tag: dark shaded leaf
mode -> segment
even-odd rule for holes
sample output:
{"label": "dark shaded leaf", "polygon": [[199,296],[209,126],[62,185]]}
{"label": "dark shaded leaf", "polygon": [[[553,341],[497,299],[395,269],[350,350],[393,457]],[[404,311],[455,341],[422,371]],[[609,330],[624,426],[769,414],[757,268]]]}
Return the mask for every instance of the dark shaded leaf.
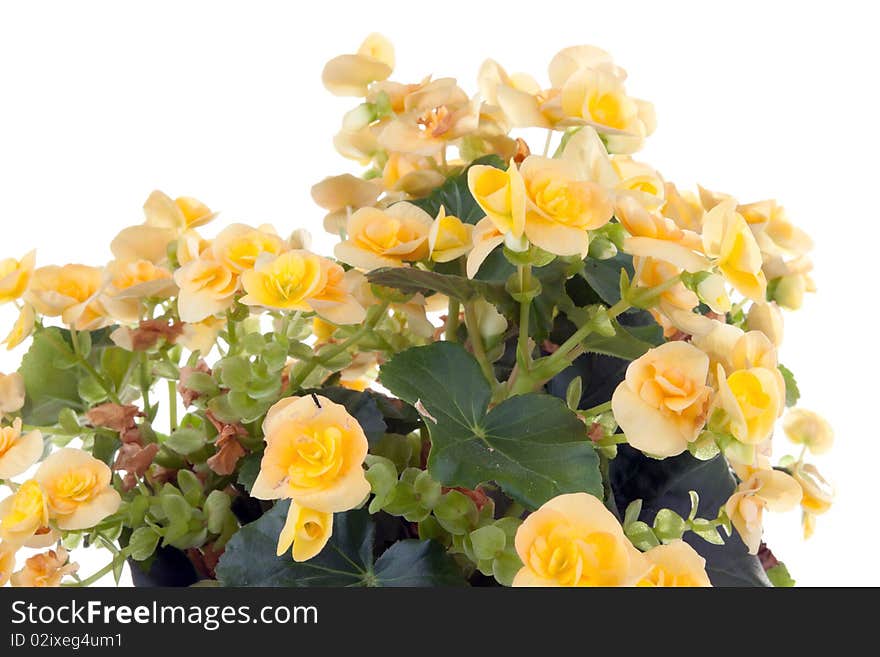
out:
{"label": "dark shaded leaf", "polygon": [[502,169],[507,167],[502,159],[495,155],[489,155],[474,161],[465,169],[449,178],[427,196],[411,202],[424,210],[434,218],[438,215],[440,207],[444,207],[447,215],[454,215],[466,223],[475,224],[486,215],[473,198],[469,190],[467,180],[467,170],[474,165],[487,165]]}
{"label": "dark shaded leaf", "polygon": [[587,258],[584,263],[584,268],[581,274],[591,287],[606,304],[612,305],[620,301],[620,269],[625,269],[632,280],[633,274],[632,257],[621,252],[612,258],[604,260],[598,260],[594,258]]}
{"label": "dark shaded leaf", "polygon": [[375,565],[375,576],[382,587],[432,587],[447,586],[454,587],[467,585],[460,569],[439,543],[430,540],[422,541],[409,539],[395,543],[379,557]]}

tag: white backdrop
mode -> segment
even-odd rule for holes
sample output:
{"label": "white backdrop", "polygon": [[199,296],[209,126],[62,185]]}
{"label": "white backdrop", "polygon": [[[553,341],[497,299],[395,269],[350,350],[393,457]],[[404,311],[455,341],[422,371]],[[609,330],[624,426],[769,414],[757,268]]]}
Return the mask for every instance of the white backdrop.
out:
{"label": "white backdrop", "polygon": [[[589,42],[609,50],[629,72],[628,91],[656,103],[659,127],[640,156],[682,187],[697,183],[733,194],[744,202],[775,196],[816,240],[815,275],[820,291],[788,318],[781,360],[797,373],[804,406],[826,414],[838,433],[834,452],[817,463],[839,488],[835,508],[820,518],[815,538],[801,542],[798,512],[768,520],[767,541],[802,585],[880,584],[880,577],[860,560],[880,536],[871,514],[876,510],[877,414],[875,324],[880,236],[876,205],[879,100],[875,65],[880,54],[868,3],[736,2],[725,8],[709,2],[474,2],[320,2],[165,2],[49,2],[33,0],[0,4],[0,257],[19,256],[36,245],[40,264],[71,262],[102,264],[109,256],[108,242],[121,226],[141,222],[140,205],[152,189],[196,197],[224,213],[218,222],[274,223],[283,234],[297,227],[311,228],[319,248],[329,254],[330,240],[320,232],[321,211],[310,202],[309,186],[324,176],[351,169],[330,145],[343,113],[356,101],[331,97],[319,83],[322,64],[336,54],[354,51],[367,32],[380,31],[395,41],[398,63],[394,78],[412,82],[429,73],[455,76],[472,93],[479,64],[490,55],[512,71],[528,71],[543,80],[550,57],[563,46]],[[106,555],[79,554],[85,575],[104,563]],[[15,369],[21,353],[1,353],[0,371]],[[13,320],[11,309],[1,308],[2,330]],[[779,435],[779,454],[787,447]]]}

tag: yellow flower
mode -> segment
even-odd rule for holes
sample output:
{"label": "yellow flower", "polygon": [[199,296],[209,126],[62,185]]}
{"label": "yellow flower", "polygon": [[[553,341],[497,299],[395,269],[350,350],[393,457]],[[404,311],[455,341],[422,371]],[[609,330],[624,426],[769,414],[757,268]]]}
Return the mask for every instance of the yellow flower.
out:
{"label": "yellow flower", "polygon": [[799,463],[793,469],[792,474],[794,478],[801,487],[803,496],[801,500],[802,516],[802,526],[804,538],[809,539],[815,531],[815,517],[826,513],[832,506],[835,494],[833,486],[822,476],[814,465]]}
{"label": "yellow flower", "polygon": [[766,277],[772,284],[769,289],[773,292],[769,296],[782,307],[789,310],[796,310],[801,307],[805,292],[813,292],[817,289],[810,275],[813,265],[809,257],[801,256],[787,261],[777,255],[767,255],[764,260],[763,271]]}
{"label": "yellow flower", "polygon": [[187,349],[193,352],[199,351],[203,357],[207,355],[213,347],[221,330],[226,326],[226,319],[211,316],[199,322],[191,323],[185,323],[181,335],[177,338],[176,343],[182,345]]}
{"label": "yellow flower", "polygon": [[176,256],[177,262],[181,267],[198,258],[210,248],[210,242],[206,240],[195,230],[187,230],[181,234],[177,241]]}
{"label": "yellow flower", "polygon": [[260,473],[253,487],[252,495],[260,499],[277,499],[290,498],[298,505],[324,513],[331,513],[349,510],[362,502],[370,490],[362,465],[367,452],[367,440],[358,422],[341,406],[324,397],[316,396],[285,398],[271,408],[263,424],[266,447],[262,460]]}
{"label": "yellow flower", "polygon": [[225,263],[206,254],[190,262],[175,272],[174,279],[179,288],[178,307],[180,319],[186,323],[200,322],[216,314],[224,311],[231,305],[235,294],[239,287],[239,276]]}
{"label": "yellow flower", "polygon": [[585,257],[589,246],[589,230],[600,228],[612,218],[613,206],[607,193],[598,183],[580,178],[578,166],[569,161],[529,155],[519,167],[526,191],[526,209],[524,231],[530,242],[550,253],[561,256],[579,255]]}
{"label": "yellow flower", "polygon": [[828,422],[817,413],[804,409],[796,408],[788,411],[783,421],[783,428],[786,435],[793,443],[805,445],[813,454],[821,454],[831,450],[834,438],[833,430]]}
{"label": "yellow flower", "polygon": [[691,192],[680,193],[673,183],[668,182],[664,184],[665,191],[664,196],[665,202],[661,209],[661,214],[672,219],[680,228],[698,233],[702,232],[702,224],[705,211],[698,197]]}
{"label": "yellow flower", "polygon": [[657,546],[647,551],[644,556],[651,565],[651,570],[637,585],[641,587],[712,587],[705,569],[705,559],[698,554],[690,545],[680,540],[675,540],[668,544]]}
{"label": "yellow flower", "polygon": [[770,342],[777,347],[781,345],[784,333],[783,317],[778,305],[773,302],[758,301],[752,304],[748,312],[746,324],[750,331],[759,331],[766,335]]}
{"label": "yellow flower", "polygon": [[512,160],[506,171],[485,165],[473,165],[468,170],[468,183],[470,192],[475,200],[502,235],[511,234],[516,240],[523,236],[525,228],[526,202],[524,180]]}
{"label": "yellow flower", "polygon": [[299,562],[307,561],[320,553],[332,535],[333,525],[333,514],[305,508],[291,501],[287,518],[278,540],[277,551],[277,556],[282,556],[292,545],[292,554],[294,561]]}
{"label": "yellow flower", "polygon": [[42,462],[33,478],[41,485],[46,494],[49,511],[57,526],[63,530],[79,530],[91,528],[118,510],[121,500],[119,493],[111,486],[112,472],[106,464],[79,449],[63,448],[53,453]]}
{"label": "yellow flower", "polygon": [[312,335],[315,336],[317,343],[322,344],[329,342],[337,329],[337,326],[324,320],[319,316],[315,316],[312,322]]}
{"label": "yellow flower", "polygon": [[16,547],[7,542],[0,542],[0,589],[9,581],[15,566]]}
{"label": "yellow flower", "polygon": [[718,389],[713,408],[724,412],[724,418],[719,429],[731,434],[736,440],[745,445],[758,445],[771,437],[775,422],[784,409],[784,391],[780,390],[778,379],[772,370],[762,367],[735,370],[727,377],[723,367],[719,363],[717,373]]}
{"label": "yellow flower", "polygon": [[445,208],[441,206],[438,216],[434,221],[429,232],[428,239],[430,258],[436,262],[448,262],[456,259],[470,251],[473,246],[472,238],[474,226],[463,222],[457,217],[445,214]]}
{"label": "yellow flower", "polygon": [[[633,257],[634,275],[631,283],[634,288],[651,288],[663,284],[681,274],[681,269],[665,260],[651,257]],[[659,295],[659,305],[664,312],[670,308],[690,310],[699,304],[699,299],[695,293],[685,287],[683,283],[679,282],[664,291]]]}
{"label": "yellow flower", "polygon": [[10,496],[0,501],[0,539],[15,545],[23,545],[33,538],[37,532],[48,525],[49,518],[48,499],[39,483],[33,479],[25,482]]}
{"label": "yellow flower", "polygon": [[122,229],[112,241],[110,247],[115,259],[124,262],[142,260],[147,260],[156,264],[164,263],[167,259],[168,253],[168,246],[179,236],[174,229],[148,225],[136,225]]}
{"label": "yellow flower", "polygon": [[468,278],[474,278],[485,260],[497,247],[504,243],[504,235],[489,217],[485,217],[474,226],[472,236],[473,246],[467,258],[466,265],[466,271]]}
{"label": "yellow flower", "polygon": [[28,558],[23,569],[13,574],[11,578],[11,585],[15,587],[59,587],[64,577],[77,571],[79,567],[77,563],[70,563],[67,551],[60,546],[55,549]]}
{"label": "yellow flower", "polygon": [[327,282],[326,271],[322,266],[320,257],[305,251],[290,251],[276,256],[266,254],[257,260],[255,268],[242,274],[242,284],[246,294],[240,301],[248,305],[257,305],[272,309],[309,311],[311,307],[307,304],[308,299],[324,288]]}
{"label": "yellow flower", "polygon": [[142,300],[148,298],[169,298],[177,289],[170,271],[147,260],[117,261],[110,262],[105,271],[106,286],[100,298],[100,304],[107,314],[119,322],[135,323],[139,320]]}
{"label": "yellow flower", "polygon": [[767,200],[738,206],[737,210],[744,218],[754,233],[758,244],[762,252],[777,255],[785,253],[797,256],[802,256],[814,247],[811,238],[803,231],[791,223],[783,207],[774,200]]}
{"label": "yellow flower", "polygon": [[382,190],[376,183],[348,174],[344,174],[325,178],[311,188],[311,195],[316,204],[328,211],[324,219],[324,229],[333,234],[338,234],[345,225],[349,213],[361,207],[374,206]]}
{"label": "yellow flower", "polygon": [[36,251],[31,251],[20,260],[13,258],[0,260],[0,305],[19,299],[25,292],[30,282],[34,269],[36,258]]}
{"label": "yellow flower", "polygon": [[736,204],[734,200],[728,199],[716,205],[705,216],[702,236],[705,253],[716,260],[719,270],[737,291],[754,301],[764,300],[767,287],[767,280],[762,269],[763,262],[760,250],[751,231],[742,216],[735,211]]}
{"label": "yellow flower", "polygon": [[8,374],[0,373],[0,415],[8,413],[14,413],[21,409],[24,405],[26,392],[24,380],[21,374],[17,372]]}
{"label": "yellow flower", "polygon": [[514,587],[535,586],[627,586],[635,584],[648,572],[649,564],[625,536],[621,526],[600,500],[586,493],[558,495],[529,515],[517,531],[515,539],[516,550],[524,565],[513,581]]}
{"label": "yellow flower", "polygon": [[763,513],[765,509],[774,512],[781,512],[791,510],[799,504],[802,498],[801,486],[789,475],[780,471],[767,469],[756,471],[747,479],[742,482],[726,503],[725,508],[727,514],[751,554],[756,554],[761,542]]}
{"label": "yellow flower", "polygon": [[43,449],[43,440],[41,432],[37,430],[21,435],[22,423],[21,418],[16,418],[11,426],[0,427],[0,480],[13,478],[23,473],[36,463],[42,455]]}
{"label": "yellow flower", "polygon": [[7,350],[11,350],[18,346],[32,334],[35,326],[36,318],[33,307],[29,304],[25,304],[22,308],[20,313],[10,332],[3,342],[6,346]]}
{"label": "yellow flower", "polygon": [[321,266],[324,272],[325,285],[309,298],[308,305],[317,313],[335,324],[344,325],[359,324],[366,318],[366,310],[357,297],[357,291],[367,284],[366,279],[362,273],[356,270],[345,271],[340,265],[325,258],[320,258]]}
{"label": "yellow flower", "polygon": [[393,70],[394,62],[394,51],[390,41],[381,35],[373,33],[367,37],[356,54],[347,54],[336,57],[327,62],[322,73],[322,83],[333,95],[363,97],[367,95],[369,85],[374,82],[387,79]]}
{"label": "yellow flower", "polygon": [[[609,160],[619,179],[615,186],[619,195],[628,196],[635,199],[645,207],[653,210],[663,205],[666,187],[661,175],[648,164],[634,160],[628,155],[612,155]],[[593,129],[586,126],[584,129]]]}
{"label": "yellow flower", "polygon": [[381,181],[385,189],[389,191],[401,192],[414,196],[424,195],[442,184],[445,179],[443,173],[437,170],[436,164],[431,158],[403,153],[391,152],[388,157],[387,161],[383,167]]}
{"label": "yellow flower", "polygon": [[346,230],[347,239],[335,246],[335,254],[338,259],[352,266],[367,270],[383,267],[392,267],[401,266],[404,261],[413,262],[426,258],[428,254],[428,235],[433,221],[430,215],[413,204],[406,202],[399,202],[384,210],[366,207],[355,211],[348,220]]}
{"label": "yellow flower", "polygon": [[97,297],[102,288],[103,276],[101,269],[79,264],[69,264],[62,266],[47,266],[36,269],[29,289],[25,297],[38,313],[51,317],[61,316],[65,324],[72,326],[78,330],[92,330],[110,322]]}
{"label": "yellow flower", "polygon": [[207,206],[196,199],[189,197],[179,197],[173,200],[161,191],[156,190],[152,192],[144,204],[145,225],[160,228],[173,230],[177,233],[206,224],[217,216]]}
{"label": "yellow flower", "polygon": [[684,451],[689,443],[694,441],[704,426],[711,390],[706,384],[709,360],[705,353],[685,342],[670,342],[650,350],[628,366],[625,380],[618,385],[612,397],[612,408],[614,416],[632,446],[648,454],[662,457],[678,455]]}
{"label": "yellow flower", "polygon": [[238,273],[253,268],[259,256],[265,253],[278,255],[286,248],[283,241],[268,225],[255,228],[242,224],[232,224],[219,233],[213,243],[212,250],[214,257],[222,262],[234,272]]}

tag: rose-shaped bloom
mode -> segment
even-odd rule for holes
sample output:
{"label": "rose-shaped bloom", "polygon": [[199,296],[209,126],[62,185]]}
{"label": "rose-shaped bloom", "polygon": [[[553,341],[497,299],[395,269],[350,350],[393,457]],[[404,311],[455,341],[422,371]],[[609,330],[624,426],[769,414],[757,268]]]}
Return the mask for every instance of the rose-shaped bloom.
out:
{"label": "rose-shaped bloom", "polygon": [[0,480],[13,478],[25,472],[38,461],[43,451],[43,441],[41,432],[37,430],[31,431],[22,436],[21,432],[22,424],[21,418],[16,418],[11,426],[0,427]]}
{"label": "rose-shaped bloom", "polygon": [[66,575],[76,572],[79,568],[78,564],[70,562],[68,552],[60,546],[53,550],[38,554],[27,559],[23,569],[13,574],[11,578],[11,585],[15,587],[55,587],[60,586],[61,582]]}
{"label": "rose-shaped bloom", "polygon": [[720,271],[735,289],[745,296],[755,301],[764,300],[767,288],[767,279],[762,269],[763,262],[760,249],[745,220],[736,210],[736,202],[732,199],[728,199],[714,206],[704,217],[702,239],[705,253],[714,258]]}
{"label": "rose-shaped bloom", "polygon": [[277,556],[282,556],[292,545],[292,556],[294,561],[301,562],[307,561],[320,553],[332,535],[333,525],[333,514],[312,510],[291,502],[287,518],[278,540],[277,549]]}
{"label": "rose-shaped bloom", "polygon": [[394,62],[394,50],[389,40],[382,35],[374,33],[368,36],[361,45],[357,53],[341,55],[330,60],[325,66],[322,73],[322,83],[333,95],[362,97],[366,96],[371,83],[387,79],[393,70]]}
{"label": "rose-shaped bloom", "polygon": [[675,540],[668,544],[656,546],[643,554],[652,567],[649,573],[637,584],[641,587],[710,587],[711,583],[705,569],[706,561],[689,545],[681,540]]}
{"label": "rose-shaped bloom", "polygon": [[354,212],[348,220],[346,228],[347,239],[336,246],[334,252],[338,259],[352,266],[367,270],[383,267],[399,267],[404,262],[416,262],[428,256],[428,236],[433,220],[428,213],[408,202],[399,202],[384,210],[365,207]]}
{"label": "rose-shaped bloom", "polygon": [[0,415],[8,413],[13,413],[19,410],[24,406],[26,391],[23,376],[18,372],[14,372],[9,374],[0,373]]}
{"label": "rose-shaped bloom", "polygon": [[772,344],[777,347],[781,345],[784,334],[784,328],[782,312],[777,304],[773,302],[758,301],[752,304],[748,312],[747,317],[746,324],[749,331],[759,331],[765,334]]}
{"label": "rose-shaped bloom", "polygon": [[263,424],[266,446],[262,460],[260,473],[253,487],[252,495],[260,499],[278,499],[289,498],[305,508],[326,513],[346,511],[362,503],[370,489],[362,465],[367,452],[367,439],[357,420],[348,413],[344,407],[321,396],[295,397],[283,399],[271,408]]}
{"label": "rose-shaped bloom", "polygon": [[112,472],[106,464],[81,450],[72,448],[63,448],[51,454],[39,467],[33,479],[40,484],[45,492],[50,515],[61,530],[80,530],[93,527],[118,510],[121,500],[119,493],[111,486]]}
{"label": "rose-shaped bloom", "polygon": [[439,213],[432,225],[428,237],[430,259],[436,262],[449,262],[458,258],[470,251],[473,246],[473,237],[474,226],[463,222],[457,217],[445,214],[445,208],[441,206]]}
{"label": "rose-shaped bloom", "polygon": [[101,304],[108,314],[119,322],[134,323],[139,319],[142,300],[148,298],[169,298],[177,289],[170,271],[147,260],[120,261],[116,260],[108,265],[105,272],[106,285],[100,299]]}
{"label": "rose-shaped bloom", "polygon": [[524,182],[526,194],[525,234],[529,241],[544,250],[559,256],[586,255],[589,245],[589,231],[605,225],[612,217],[613,207],[608,195],[602,186],[595,182],[582,179],[578,166],[569,161],[529,155],[520,166],[520,173]]}
{"label": "rose-shaped bloom", "polygon": [[15,545],[23,545],[32,539],[36,533],[47,526],[49,520],[48,499],[39,483],[34,480],[29,480],[24,483],[10,496],[0,501],[0,539]]}
{"label": "rose-shaped bloom", "polygon": [[586,493],[574,493],[557,496],[529,515],[517,531],[515,539],[516,550],[524,565],[512,581],[515,587],[538,586],[628,586],[636,583],[649,571],[649,565],[642,555],[626,537],[620,524],[600,500]]}
{"label": "rose-shaped bloom", "polygon": [[38,313],[51,317],[61,316],[64,323],[73,326],[79,330],[92,330],[110,322],[97,297],[103,285],[103,275],[100,268],[76,264],[70,264],[62,266],[47,266],[36,269],[25,297]]}
{"label": "rose-shaped bloom", "polygon": [[25,304],[22,308],[17,319],[9,333],[3,342],[6,346],[7,350],[11,350],[18,346],[32,334],[35,326],[36,316],[33,307],[29,304]]}
{"label": "rose-shaped bloom", "polygon": [[233,298],[239,287],[239,277],[226,263],[213,257],[207,253],[183,266],[174,273],[174,280],[179,288],[178,307],[180,319],[187,323],[203,321],[211,316],[224,311],[232,304]]}
{"label": "rose-shaped bloom", "polygon": [[763,367],[739,369],[726,376],[723,366],[718,365],[717,375],[718,389],[712,408],[723,411],[724,419],[720,426],[712,428],[728,433],[741,443],[748,445],[759,445],[772,436],[774,424],[784,409],[784,391],[780,390],[778,378],[774,372]]}
{"label": "rose-shaped bloom", "polygon": [[650,350],[628,366],[625,380],[619,384],[612,397],[612,408],[614,416],[632,446],[648,454],[664,457],[678,455],[686,449],[689,443],[695,440],[704,425],[711,392],[706,383],[710,361],[703,352],[688,343],[675,341]]}
{"label": "rose-shaped bloom", "polygon": [[782,512],[790,510],[797,506],[803,497],[801,487],[793,477],[781,471],[768,469],[757,471],[741,483],[725,505],[725,511],[751,554],[756,554],[761,543],[763,513],[765,509],[775,512]]}
{"label": "rose-shaped bloom", "polygon": [[512,161],[506,171],[486,165],[473,165],[468,170],[468,183],[470,192],[475,200],[502,235],[510,234],[517,239],[523,237],[525,226],[526,202],[524,181],[515,164]]}
{"label": "rose-shaped bloom", "polygon": [[205,204],[192,197],[180,197],[173,199],[161,191],[153,191],[144,204],[145,225],[157,228],[172,230],[177,233],[204,225],[212,220],[217,216]]}
{"label": "rose-shaped bloom", "polygon": [[232,224],[219,233],[213,243],[211,250],[215,257],[237,274],[253,268],[258,258],[264,253],[279,254],[286,249],[283,241],[270,226],[263,226],[255,228],[242,224]]}
{"label": "rose-shaped bloom", "polygon": [[28,287],[33,273],[36,260],[36,251],[31,251],[20,260],[13,258],[0,260],[0,305],[16,300],[23,296]]}
{"label": "rose-shaped bloom", "polygon": [[0,542],[0,587],[5,586],[9,581],[15,566],[16,547],[7,542]]}
{"label": "rose-shaped bloom", "polygon": [[828,422],[816,413],[805,409],[795,408],[788,412],[783,421],[783,428],[786,435],[793,443],[804,445],[814,454],[821,454],[831,450],[834,438],[833,430]]}
{"label": "rose-shaped bloom", "polygon": [[264,254],[256,261],[254,269],[244,272],[241,279],[243,288],[247,294],[241,299],[242,303],[280,310],[295,310],[306,311],[310,310],[307,300],[326,286],[326,273],[321,264],[321,258],[306,251],[287,251],[280,255]]}

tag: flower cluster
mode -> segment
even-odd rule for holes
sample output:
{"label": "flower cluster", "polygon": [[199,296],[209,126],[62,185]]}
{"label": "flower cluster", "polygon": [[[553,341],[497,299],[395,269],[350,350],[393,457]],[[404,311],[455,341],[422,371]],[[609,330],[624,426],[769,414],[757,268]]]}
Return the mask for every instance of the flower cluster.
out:
{"label": "flower cluster", "polygon": [[[327,62],[322,81],[333,94],[361,99],[344,117],[334,147],[364,170],[328,177],[311,187],[325,230],[339,238],[331,258],[311,252],[309,234],[301,228],[233,223],[208,236],[217,214],[195,198],[153,192],[144,204],[144,222],[123,228],[111,242],[111,263],[37,266],[35,252],[0,262],[0,303],[14,305],[20,313],[4,343],[11,349],[31,340],[18,372],[0,376],[0,483],[11,491],[0,503],[0,583],[29,586],[92,583],[131,560],[148,572],[158,549],[182,551],[197,577],[236,586],[262,583],[394,585],[382,576],[403,564],[418,584],[444,584],[486,578],[512,586],[711,586],[762,550],[762,513],[802,507],[805,536],[831,505],[834,491],[805,456],[830,449],[832,429],[818,414],[794,406],[799,395],[792,373],[778,362],[784,311],[797,309],[811,290],[810,240],[775,201],[741,203],[728,193],[682,191],[635,155],[655,128],[653,107],[626,91],[626,74],[606,52],[591,46],[564,48],[550,61],[547,85],[488,60],[479,69],[476,94],[470,96],[452,77],[393,82],[395,51],[384,36],[370,35],[357,51]],[[86,543],[113,553],[107,568],[81,579],[68,553]],[[802,453],[771,463],[773,434],[779,423]],[[753,584],[787,583],[787,570],[758,568]],[[540,156],[516,131],[522,128],[547,130]],[[277,544],[271,554],[260,554],[267,532]],[[16,563],[29,548],[49,549]],[[700,498],[727,501],[707,510]],[[324,576],[301,570],[307,560]],[[725,547],[703,552],[704,542]]]}

